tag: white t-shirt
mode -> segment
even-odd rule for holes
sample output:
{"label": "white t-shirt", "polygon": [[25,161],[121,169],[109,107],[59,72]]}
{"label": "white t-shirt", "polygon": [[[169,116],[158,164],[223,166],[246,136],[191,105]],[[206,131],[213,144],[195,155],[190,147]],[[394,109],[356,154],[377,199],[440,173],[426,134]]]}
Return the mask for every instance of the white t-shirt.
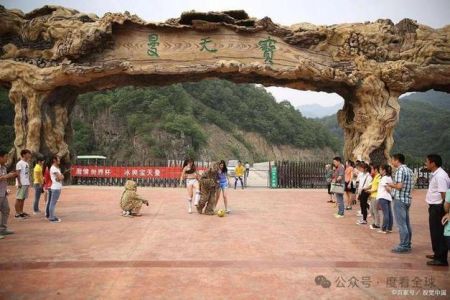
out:
{"label": "white t-shirt", "polygon": [[358,190],[358,194],[361,194],[362,190],[367,188],[372,184],[372,180],[373,180],[370,174],[368,173],[362,173],[362,171],[359,175],[359,181]]}
{"label": "white t-shirt", "polygon": [[441,194],[446,192],[450,187],[450,179],[447,173],[443,169],[439,167],[436,171],[431,174],[431,179],[429,183],[429,187],[426,196],[426,202],[429,204],[441,204],[443,200]]}
{"label": "white t-shirt", "polygon": [[19,171],[20,183],[24,186],[29,186],[30,184],[30,174],[29,165],[26,161],[22,160],[20,160],[16,165],[16,171]]}
{"label": "white t-shirt", "polygon": [[56,190],[60,190],[62,187],[62,183],[57,181],[57,177],[58,173],[60,176],[61,172],[60,169],[57,167],[53,165],[52,165],[50,169],[50,175],[52,182],[51,188],[50,189]]}
{"label": "white t-shirt", "polygon": [[377,195],[377,199],[385,199],[391,201],[392,201],[392,195],[388,192],[386,188],[388,184],[393,183],[392,178],[389,176],[383,176],[380,181],[378,186]]}

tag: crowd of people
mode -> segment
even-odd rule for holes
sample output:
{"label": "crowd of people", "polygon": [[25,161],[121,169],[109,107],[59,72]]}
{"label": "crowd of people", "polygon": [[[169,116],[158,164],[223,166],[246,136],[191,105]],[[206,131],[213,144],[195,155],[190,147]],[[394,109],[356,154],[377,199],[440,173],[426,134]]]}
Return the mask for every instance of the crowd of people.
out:
{"label": "crowd of people", "polygon": [[2,239],[7,235],[15,233],[8,229],[7,224],[10,212],[10,209],[7,197],[10,192],[8,188],[8,180],[15,178],[17,187],[15,206],[15,219],[27,219],[31,215],[24,211],[24,202],[28,199],[31,186],[35,189],[33,205],[33,214],[37,215],[41,214],[39,207],[41,196],[44,195],[45,207],[45,217],[49,222],[56,223],[62,222],[56,215],[56,205],[61,194],[62,184],[64,177],[60,169],[60,158],[57,156],[53,156],[46,166],[45,161],[43,157],[37,157],[37,162],[33,169],[33,176],[31,176],[30,169],[30,162],[32,155],[30,150],[25,149],[20,152],[21,158],[17,163],[15,170],[11,172],[7,172],[6,164],[8,160],[8,153],[0,149],[0,208],[1,212],[0,239]]}
{"label": "crowd of people", "polygon": [[[325,178],[328,184],[328,193],[330,198],[327,202],[336,203],[337,209],[335,218],[344,218],[345,211],[349,211],[359,202],[358,220],[356,224],[363,226],[368,224],[368,218],[371,217],[371,223],[368,227],[382,234],[388,234],[393,232],[394,217],[399,231],[400,242],[390,251],[394,253],[409,253],[412,249],[412,230],[409,211],[412,204],[412,191],[414,187],[413,172],[405,163],[405,156],[399,153],[392,156],[390,163],[381,165],[369,164],[363,161],[354,162],[350,160],[346,161],[344,166],[341,157],[334,157],[332,166],[326,165]],[[426,159],[425,164],[427,169],[431,174],[425,201],[428,205],[430,235],[433,254],[425,256],[430,260],[426,263],[431,266],[448,266],[448,250],[450,246],[450,227],[449,223],[450,215],[450,179],[446,171],[442,169],[442,158],[436,154],[429,154]]]}
{"label": "crowd of people", "polygon": [[[62,221],[56,214],[56,206],[61,194],[64,176],[60,169],[60,160],[59,156],[53,156],[47,164],[44,158],[40,156],[36,157],[32,175],[30,165],[32,154],[30,150],[25,149],[20,152],[21,158],[17,163],[14,171],[8,173],[6,166],[8,159],[8,152],[0,150],[0,208],[1,212],[0,239],[14,233],[7,225],[10,213],[10,209],[7,197],[11,192],[8,188],[8,180],[16,179],[17,188],[15,206],[15,219],[28,219],[31,215],[24,211],[24,203],[28,198],[31,187],[34,187],[33,215],[40,215],[40,201],[43,194],[45,203],[45,217],[49,222],[58,223]],[[188,212],[191,213],[194,205],[199,213],[214,214],[216,210],[216,206],[222,195],[226,213],[230,213],[227,190],[231,185],[227,167],[224,160],[212,165],[207,171],[200,174],[193,160],[188,158],[184,163],[180,179],[180,186],[185,179],[188,196]],[[120,206],[122,210],[122,216],[130,217],[141,216],[140,211],[143,204],[149,205],[148,201],[137,195],[137,183],[129,179],[125,185],[125,189],[120,200]],[[248,177],[250,165],[246,162],[245,167],[240,160],[235,168],[234,185],[235,190],[239,183],[244,190],[244,178]]]}
{"label": "crowd of people", "polygon": [[[342,218],[359,203],[358,225],[365,226],[382,234],[389,234],[393,232],[394,219],[399,231],[399,244],[392,249],[393,253],[409,253],[412,249],[412,230],[409,211],[412,204],[412,192],[414,185],[413,172],[405,163],[405,157],[401,154],[394,154],[389,164],[379,165],[362,161],[346,161],[344,166],[341,157],[334,157],[332,165],[326,165],[325,178],[328,184],[329,202],[337,205],[336,218]],[[62,221],[56,214],[56,206],[61,194],[64,176],[60,169],[60,159],[55,155],[46,165],[43,157],[37,157],[32,176],[30,170],[31,151],[25,149],[20,152],[21,158],[17,163],[14,171],[8,173],[6,167],[8,153],[0,150],[0,208],[1,212],[0,239],[15,232],[8,229],[7,223],[10,212],[7,196],[10,192],[7,181],[15,178],[17,187],[15,206],[15,219],[26,219],[31,216],[24,210],[24,204],[29,195],[30,187],[34,187],[33,215],[40,215],[40,200],[44,194],[45,208],[44,216],[51,223],[58,223]],[[439,155],[431,154],[426,157],[425,164],[431,175],[425,200],[428,205],[429,225],[433,254],[425,256],[431,260],[426,263],[432,266],[448,266],[448,250],[450,246],[450,179],[446,171],[442,169],[442,160]],[[231,213],[227,189],[231,186],[229,173],[225,161],[216,162],[201,174],[192,159],[188,159],[184,162],[180,180],[180,186],[185,179],[188,196],[188,212],[192,214],[193,206],[202,214],[213,215],[216,211],[216,207],[222,196],[226,213]],[[123,216],[140,216],[140,207],[148,201],[136,194],[137,184],[132,181],[127,181],[120,203]],[[234,188],[236,189],[239,182],[244,189],[243,177],[248,175],[248,167],[239,162],[235,169]]]}

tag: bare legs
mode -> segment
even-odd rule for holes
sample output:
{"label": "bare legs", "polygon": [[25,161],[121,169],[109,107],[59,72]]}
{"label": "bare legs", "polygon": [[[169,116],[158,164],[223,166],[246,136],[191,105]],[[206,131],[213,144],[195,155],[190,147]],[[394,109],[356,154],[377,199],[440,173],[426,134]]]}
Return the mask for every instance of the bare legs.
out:
{"label": "bare legs", "polygon": [[[199,184],[200,183],[196,182],[195,183],[187,185],[188,199],[188,212],[191,213],[192,213],[192,202],[194,198],[194,200],[194,205],[197,206],[199,202],[200,198]],[[194,193],[195,193],[195,197],[194,197]]]}
{"label": "bare legs", "polygon": [[217,194],[216,192],[216,203],[218,203],[219,198],[220,200],[220,196],[221,194],[223,195],[225,211],[228,212],[229,212],[228,207],[228,205],[226,189],[222,189],[222,187]]}
{"label": "bare legs", "polygon": [[23,212],[24,204],[25,200],[16,199],[15,205],[16,215],[18,214],[22,214]]}

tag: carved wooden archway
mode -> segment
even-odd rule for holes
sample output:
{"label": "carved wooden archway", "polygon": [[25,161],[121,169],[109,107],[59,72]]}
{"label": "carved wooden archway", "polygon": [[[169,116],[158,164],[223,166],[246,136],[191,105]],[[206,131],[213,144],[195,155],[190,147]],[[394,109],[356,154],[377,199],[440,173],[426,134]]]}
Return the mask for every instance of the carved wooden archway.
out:
{"label": "carved wooden archway", "polygon": [[160,23],[147,23],[134,15],[110,13],[101,18],[57,6],[47,6],[26,14],[0,7],[0,42],[1,46],[0,83],[10,89],[9,96],[15,107],[15,153],[25,148],[46,154],[58,154],[63,157],[69,157],[68,143],[72,133],[69,117],[78,93],[127,85],[163,85],[178,82],[199,80],[211,77],[223,78],[238,83],[246,82],[289,87],[301,90],[336,92],[345,99],[345,104],[338,114],[338,122],[344,128],[346,157],[368,160],[382,160],[388,157],[393,144],[393,131],[399,117],[398,96],[406,92],[432,89],[450,92],[450,26],[434,29],[406,19],[394,25],[390,20],[363,23],[322,26],[301,24],[285,27],[275,24],[268,18],[253,20],[243,11],[232,11],[217,13],[185,13],[179,18]]}

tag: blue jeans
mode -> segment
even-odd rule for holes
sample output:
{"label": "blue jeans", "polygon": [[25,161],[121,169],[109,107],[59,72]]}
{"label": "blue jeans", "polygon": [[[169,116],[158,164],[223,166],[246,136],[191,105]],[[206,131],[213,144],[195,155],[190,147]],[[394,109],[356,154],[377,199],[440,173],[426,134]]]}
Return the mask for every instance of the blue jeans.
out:
{"label": "blue jeans", "polygon": [[33,204],[33,210],[34,212],[38,212],[39,210],[39,203],[41,195],[43,191],[42,186],[41,184],[34,184],[35,194],[35,196]]}
{"label": "blue jeans", "polygon": [[340,215],[344,215],[344,199],[343,194],[337,193],[335,193],[336,198],[338,206],[338,214]]}
{"label": "blue jeans", "polygon": [[409,213],[410,204],[407,204],[399,200],[394,200],[394,211],[397,224],[399,229],[400,237],[400,241],[399,248],[407,249],[411,249],[411,245],[412,233],[410,222]]}
{"label": "blue jeans", "polygon": [[46,213],[49,220],[55,219],[56,218],[55,214],[55,210],[56,204],[60,196],[61,192],[61,190],[55,189],[51,189],[49,195],[49,199],[47,202]]}
{"label": "blue jeans", "polygon": [[380,198],[382,199],[378,199],[378,202],[381,207],[383,212],[383,216],[382,229],[384,231],[392,231],[393,223],[393,218],[391,205],[391,201],[384,199]]}

